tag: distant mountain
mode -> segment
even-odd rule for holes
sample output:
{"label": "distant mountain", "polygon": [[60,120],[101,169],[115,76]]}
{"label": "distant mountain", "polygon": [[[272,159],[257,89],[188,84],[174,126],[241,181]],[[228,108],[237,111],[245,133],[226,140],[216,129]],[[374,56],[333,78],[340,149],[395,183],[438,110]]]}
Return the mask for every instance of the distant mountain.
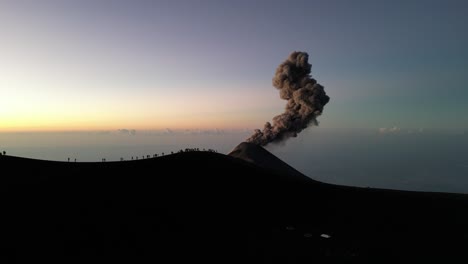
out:
{"label": "distant mountain", "polygon": [[238,158],[274,172],[287,175],[295,178],[305,180],[303,179],[311,180],[311,179],[298,171],[262,147],[258,145],[251,143],[243,142],[233,149],[228,155],[233,157]]}

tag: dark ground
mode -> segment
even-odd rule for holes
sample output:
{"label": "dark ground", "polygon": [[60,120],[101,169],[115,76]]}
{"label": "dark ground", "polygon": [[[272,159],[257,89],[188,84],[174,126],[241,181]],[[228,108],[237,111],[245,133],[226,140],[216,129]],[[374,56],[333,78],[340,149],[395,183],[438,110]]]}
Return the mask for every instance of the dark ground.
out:
{"label": "dark ground", "polygon": [[[0,156],[1,179],[0,188],[1,202],[0,263],[88,263],[92,262],[107,263],[227,263],[321,263],[330,260],[350,261],[370,259],[380,262],[388,260],[405,260],[415,257],[419,260],[468,260],[468,195],[437,193],[423,193],[347,187],[325,184],[295,175],[279,174],[232,157],[208,152],[191,152],[138,161],[95,163],[51,162],[4,156]],[[320,235],[327,234],[329,239]]]}

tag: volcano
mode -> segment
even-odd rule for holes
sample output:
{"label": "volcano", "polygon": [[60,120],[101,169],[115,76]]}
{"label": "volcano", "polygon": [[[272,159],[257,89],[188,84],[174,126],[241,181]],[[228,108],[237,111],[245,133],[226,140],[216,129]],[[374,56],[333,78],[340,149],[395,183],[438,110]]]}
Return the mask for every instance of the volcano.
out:
{"label": "volcano", "polygon": [[294,178],[302,180],[310,180],[312,179],[304,175],[271,153],[261,146],[257,145],[253,143],[246,142],[242,142],[227,155],[249,162],[258,166],[276,173],[288,175],[290,178]]}

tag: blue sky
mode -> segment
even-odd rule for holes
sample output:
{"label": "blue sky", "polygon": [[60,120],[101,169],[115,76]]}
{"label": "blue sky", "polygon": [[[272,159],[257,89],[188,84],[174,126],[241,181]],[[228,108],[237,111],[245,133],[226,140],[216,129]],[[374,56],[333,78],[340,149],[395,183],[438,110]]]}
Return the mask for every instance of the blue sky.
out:
{"label": "blue sky", "polygon": [[275,115],[281,113],[285,104],[270,83],[275,69],[293,50],[309,52],[313,76],[324,86],[331,99],[319,120],[324,128],[375,128],[396,126],[411,129],[440,129],[461,131],[468,130],[468,90],[466,86],[468,79],[468,36],[466,32],[468,5],[466,1],[103,1],[0,1],[0,72],[0,131],[59,130],[90,130],[126,128],[145,129],[182,128],[260,128]]}

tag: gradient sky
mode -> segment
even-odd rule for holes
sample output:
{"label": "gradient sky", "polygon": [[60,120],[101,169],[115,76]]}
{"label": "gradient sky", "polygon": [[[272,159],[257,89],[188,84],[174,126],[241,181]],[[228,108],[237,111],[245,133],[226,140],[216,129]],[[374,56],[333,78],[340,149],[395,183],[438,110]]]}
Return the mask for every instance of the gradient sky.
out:
{"label": "gradient sky", "polygon": [[261,127],[275,115],[281,113],[285,104],[270,83],[276,68],[293,50],[309,52],[313,76],[324,86],[331,99],[319,120],[324,128],[375,128],[396,126],[411,129],[445,129],[459,131],[468,131],[468,30],[468,1],[462,1],[173,1],[67,0],[45,1],[0,0],[0,132],[12,131],[140,129],[249,128]]}

